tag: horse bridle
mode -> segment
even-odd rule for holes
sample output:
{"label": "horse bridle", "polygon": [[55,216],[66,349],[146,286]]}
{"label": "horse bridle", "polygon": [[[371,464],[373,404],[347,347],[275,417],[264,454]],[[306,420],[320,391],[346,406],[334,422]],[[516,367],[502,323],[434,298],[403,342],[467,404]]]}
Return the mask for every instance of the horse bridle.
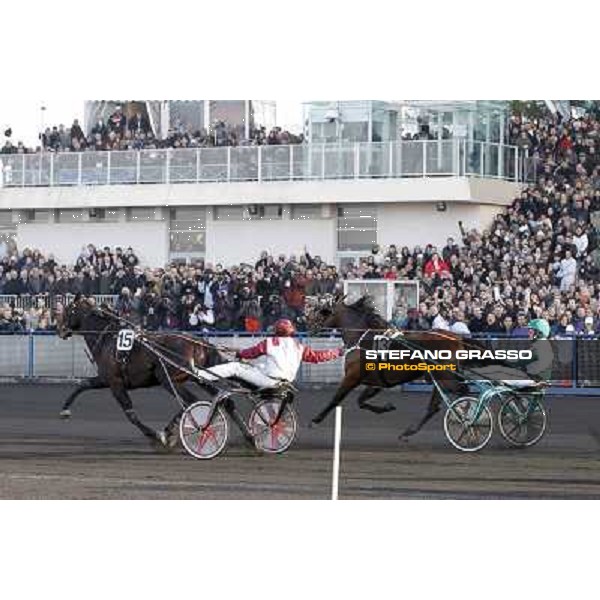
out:
{"label": "horse bridle", "polygon": [[310,326],[310,331],[316,332],[323,328],[323,324],[327,317],[322,315],[321,314],[324,309],[330,309],[333,313],[333,308],[336,303],[336,299],[331,293],[320,297],[318,296],[309,297],[310,301],[306,304],[310,311],[308,318]]}

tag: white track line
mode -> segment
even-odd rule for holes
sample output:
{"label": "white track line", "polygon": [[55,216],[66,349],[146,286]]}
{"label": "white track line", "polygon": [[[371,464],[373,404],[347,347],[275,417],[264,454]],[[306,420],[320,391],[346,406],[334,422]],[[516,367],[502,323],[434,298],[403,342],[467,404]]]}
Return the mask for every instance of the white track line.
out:
{"label": "white track line", "polygon": [[337,406],[335,410],[335,422],[334,445],[334,451],[332,475],[332,493],[331,500],[338,500],[339,480],[340,452],[341,436],[342,414],[342,406]]}

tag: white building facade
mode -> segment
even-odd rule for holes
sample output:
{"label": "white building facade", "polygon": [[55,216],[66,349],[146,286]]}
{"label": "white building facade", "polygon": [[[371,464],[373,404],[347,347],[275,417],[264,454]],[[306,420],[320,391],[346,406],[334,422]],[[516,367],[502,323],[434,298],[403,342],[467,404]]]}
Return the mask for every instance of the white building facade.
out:
{"label": "white building facade", "polygon": [[0,156],[3,185],[0,189],[0,235],[15,237],[19,249],[29,247],[53,254],[60,263],[72,263],[84,245],[133,247],[145,265],[162,266],[174,260],[204,259],[213,264],[253,263],[264,249],[274,254],[297,255],[307,250],[336,265],[369,253],[372,244],[406,246],[444,243],[448,235],[459,236],[459,220],[467,227],[487,227],[496,212],[512,201],[523,183],[523,158],[515,147],[454,139],[447,141],[398,141],[382,143],[329,144],[101,153],[97,152]]}

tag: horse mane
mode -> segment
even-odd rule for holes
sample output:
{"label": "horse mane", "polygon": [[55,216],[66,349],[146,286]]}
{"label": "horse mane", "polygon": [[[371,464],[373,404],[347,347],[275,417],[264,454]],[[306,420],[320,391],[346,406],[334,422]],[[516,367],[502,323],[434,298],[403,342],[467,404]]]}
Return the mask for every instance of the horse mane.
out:
{"label": "horse mane", "polygon": [[94,323],[94,327],[102,328],[114,324],[118,323],[119,316],[115,311],[111,309],[104,303],[99,307],[98,307],[86,300],[85,317],[89,322]]}
{"label": "horse mane", "polygon": [[365,294],[352,304],[347,305],[348,308],[359,313],[366,318],[367,326],[374,328],[386,328],[390,325],[379,313],[373,302],[373,298],[369,294]]}

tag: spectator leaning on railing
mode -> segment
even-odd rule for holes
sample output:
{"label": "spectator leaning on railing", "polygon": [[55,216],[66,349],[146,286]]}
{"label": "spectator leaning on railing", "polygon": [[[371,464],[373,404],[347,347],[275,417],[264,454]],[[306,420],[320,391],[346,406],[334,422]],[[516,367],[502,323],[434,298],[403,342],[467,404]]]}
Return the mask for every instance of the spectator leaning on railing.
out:
{"label": "spectator leaning on railing", "polygon": [[99,119],[91,128],[87,136],[76,118],[68,129],[63,123],[58,126],[48,126],[39,134],[40,148],[28,148],[19,140],[15,146],[12,139],[12,128],[5,131],[5,142],[0,148],[0,154],[22,154],[42,151],[55,152],[109,151],[178,148],[198,148],[246,145],[279,145],[300,144],[304,142],[304,137],[284,130],[280,127],[273,127],[269,132],[263,126],[251,130],[248,139],[244,139],[244,127],[232,127],[226,121],[215,121],[208,131],[204,129],[190,131],[181,126],[170,129],[163,140],[156,137],[150,126],[147,117],[138,112],[129,121],[119,106],[107,121]]}

